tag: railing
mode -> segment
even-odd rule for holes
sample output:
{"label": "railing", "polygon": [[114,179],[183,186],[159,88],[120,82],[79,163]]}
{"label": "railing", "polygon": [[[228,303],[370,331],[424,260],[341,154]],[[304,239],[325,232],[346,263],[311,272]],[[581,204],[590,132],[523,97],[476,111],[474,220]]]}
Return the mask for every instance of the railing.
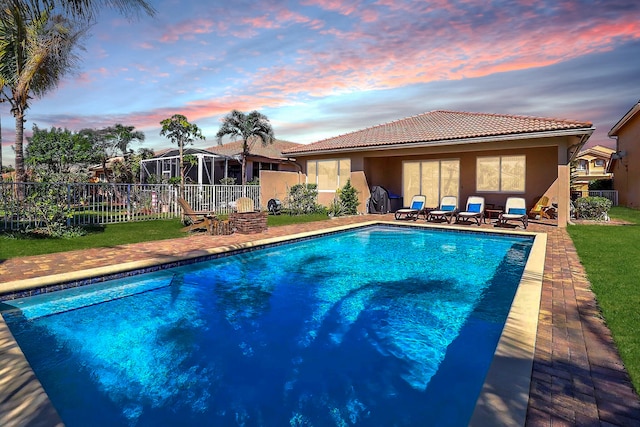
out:
{"label": "railing", "polygon": [[589,196],[592,197],[603,197],[608,199],[612,201],[613,206],[617,206],[618,204],[618,191],[616,190],[589,190]]}
{"label": "railing", "polygon": [[[64,216],[68,225],[104,224],[146,220],[176,218],[181,216],[181,210],[177,202],[179,188],[173,185],[163,184],[142,184],[74,183],[70,184],[58,183],[0,183],[0,230],[10,230],[39,227],[56,217]],[[248,197],[254,200],[256,210],[260,207],[260,187],[253,185],[246,186],[236,185],[185,185],[183,197],[195,210],[206,210],[221,214],[227,214],[233,211],[235,200],[241,197]]]}

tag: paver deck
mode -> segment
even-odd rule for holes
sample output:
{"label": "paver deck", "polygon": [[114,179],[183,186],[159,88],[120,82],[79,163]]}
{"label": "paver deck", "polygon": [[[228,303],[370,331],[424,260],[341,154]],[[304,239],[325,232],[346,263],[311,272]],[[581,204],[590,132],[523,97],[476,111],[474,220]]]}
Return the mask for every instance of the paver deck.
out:
{"label": "paver deck", "polygon": [[[527,231],[548,233],[548,239],[535,353],[526,426],[640,426],[640,402],[611,338],[611,334],[601,317],[593,294],[572,242],[565,229],[559,228],[552,222],[533,221]],[[200,253],[207,249],[223,246],[231,246],[256,240],[289,235],[335,226],[375,220],[393,220],[391,215],[365,215],[311,223],[269,228],[266,232],[252,235],[213,236],[198,234],[176,239],[5,260],[0,260],[0,290],[5,282],[65,273],[153,258]],[[482,228],[493,228],[489,223]]]}

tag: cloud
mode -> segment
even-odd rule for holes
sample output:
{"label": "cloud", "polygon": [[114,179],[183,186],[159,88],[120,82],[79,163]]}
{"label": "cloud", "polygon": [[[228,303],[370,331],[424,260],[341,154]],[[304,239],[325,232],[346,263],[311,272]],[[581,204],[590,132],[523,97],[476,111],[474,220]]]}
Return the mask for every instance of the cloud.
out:
{"label": "cloud", "polygon": [[180,40],[193,40],[196,36],[216,32],[226,31],[230,26],[224,21],[217,21],[205,19],[192,19],[190,20],[185,20],[175,25],[167,26],[159,39],[160,42],[165,43],[174,43]]}

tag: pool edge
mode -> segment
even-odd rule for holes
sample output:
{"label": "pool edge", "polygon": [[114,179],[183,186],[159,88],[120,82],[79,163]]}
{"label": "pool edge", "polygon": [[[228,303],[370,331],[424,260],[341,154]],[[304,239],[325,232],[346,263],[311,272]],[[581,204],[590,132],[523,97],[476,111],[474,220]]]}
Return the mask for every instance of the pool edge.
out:
{"label": "pool edge", "polygon": [[523,273],[523,274],[495,353],[473,413],[469,426],[474,427],[493,425],[520,427],[525,425],[530,393],[531,378],[534,359],[546,253],[547,233],[537,233]]}
{"label": "pool edge", "polygon": [[60,427],[64,425],[56,410],[50,400],[8,327],[0,313],[0,426],[29,426],[46,427],[53,426]]}

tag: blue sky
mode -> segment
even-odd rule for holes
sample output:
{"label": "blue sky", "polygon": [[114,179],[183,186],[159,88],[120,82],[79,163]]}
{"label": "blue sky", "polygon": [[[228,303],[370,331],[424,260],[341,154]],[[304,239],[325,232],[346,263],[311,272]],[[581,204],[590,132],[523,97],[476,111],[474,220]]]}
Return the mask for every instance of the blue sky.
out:
{"label": "blue sky", "polygon": [[[278,139],[306,143],[438,109],[551,117],[593,122],[596,131],[588,144],[614,145],[606,133],[640,98],[640,3],[636,0],[488,1],[484,0],[434,1],[380,0],[376,1],[340,0],[203,2],[192,0],[150,0],[158,12],[155,17],[142,16],[132,22],[113,12],[102,13],[79,54],[82,60],[76,73],[65,78],[57,89],[31,104],[25,125],[28,136],[34,123],[41,128],[60,127],[75,130],[106,127],[118,123],[134,126],[146,135],[145,147],[155,149],[171,147],[170,141],[159,135],[161,120],[179,112],[200,127],[207,139],[196,144],[200,149],[214,145],[221,118],[233,109],[259,111],[268,116]],[[1,104],[3,164],[13,164],[14,122],[6,104]]]}

